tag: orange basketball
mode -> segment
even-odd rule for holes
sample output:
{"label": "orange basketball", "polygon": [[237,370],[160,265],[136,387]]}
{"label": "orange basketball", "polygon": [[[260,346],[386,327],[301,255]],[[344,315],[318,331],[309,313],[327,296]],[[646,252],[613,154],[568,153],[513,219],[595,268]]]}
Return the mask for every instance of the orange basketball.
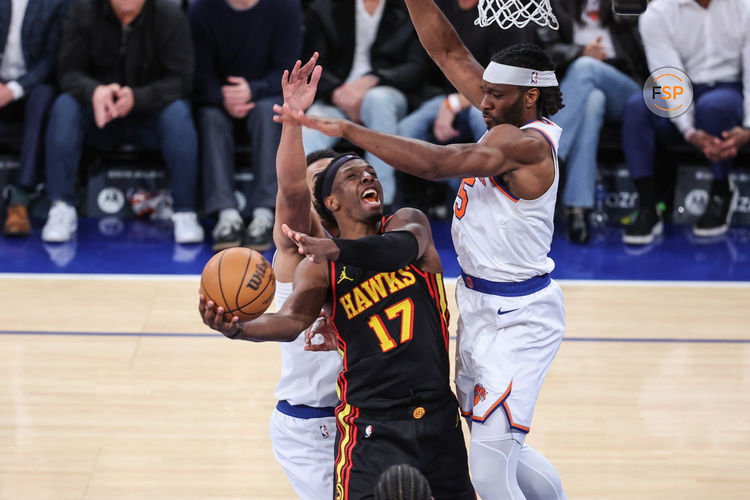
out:
{"label": "orange basketball", "polygon": [[256,318],[265,312],[273,300],[275,289],[274,273],[270,264],[259,252],[243,247],[234,247],[222,251],[214,255],[204,267],[201,277],[201,293],[209,300],[224,308],[226,317],[228,321],[234,316],[238,316],[241,321],[248,321]]}

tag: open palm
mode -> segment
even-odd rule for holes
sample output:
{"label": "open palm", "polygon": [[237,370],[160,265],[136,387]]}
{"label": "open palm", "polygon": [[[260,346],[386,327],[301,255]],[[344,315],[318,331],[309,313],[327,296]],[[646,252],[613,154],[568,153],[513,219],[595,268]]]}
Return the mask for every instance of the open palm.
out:
{"label": "open palm", "polygon": [[304,66],[301,66],[301,61],[297,61],[291,73],[286,69],[282,77],[282,90],[285,103],[294,111],[304,111],[312,105],[316,94],[317,87],[322,71],[321,66],[316,65],[318,54],[317,51]]}

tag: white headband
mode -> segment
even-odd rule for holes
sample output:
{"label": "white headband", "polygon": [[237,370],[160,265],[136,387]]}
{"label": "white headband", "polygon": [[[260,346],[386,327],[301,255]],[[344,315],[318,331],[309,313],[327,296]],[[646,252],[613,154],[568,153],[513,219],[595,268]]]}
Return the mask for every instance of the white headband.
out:
{"label": "white headband", "polygon": [[559,85],[555,75],[554,71],[541,71],[525,68],[490,62],[483,74],[483,79],[490,83],[532,87],[554,87]]}

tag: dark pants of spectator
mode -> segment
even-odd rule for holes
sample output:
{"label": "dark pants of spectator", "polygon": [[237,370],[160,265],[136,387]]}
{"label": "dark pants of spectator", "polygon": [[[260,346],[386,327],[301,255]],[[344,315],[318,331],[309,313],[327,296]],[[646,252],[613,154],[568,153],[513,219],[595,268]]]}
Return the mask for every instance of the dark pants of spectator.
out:
{"label": "dark pants of spectator", "polygon": [[[633,179],[638,179],[653,176],[654,170],[654,160],[657,142],[672,143],[683,142],[682,136],[669,119],[657,116],[646,107],[640,91],[629,98],[623,113],[622,128],[622,138],[625,158],[627,166]],[[721,139],[721,133],[741,124],[743,117],[743,100],[741,84],[737,82],[725,82],[711,86],[704,84],[694,84],[695,127]],[[709,162],[715,179],[725,179],[733,163],[733,158],[719,163]]]}
{"label": "dark pants of spectator", "polygon": [[197,120],[200,133],[202,168],[205,205],[205,212],[211,213],[230,208],[238,208],[233,192],[235,164],[234,155],[235,150],[234,133],[234,126],[246,126],[251,140],[251,159],[254,178],[249,204],[252,209],[262,207],[274,209],[277,190],[275,159],[281,135],[281,125],[273,121],[273,104],[280,103],[281,97],[258,99],[255,106],[243,120],[235,120],[229,116],[223,107],[213,106],[198,107]]}
{"label": "dark pants of spectator", "polygon": [[22,135],[19,165],[14,184],[27,188],[33,189],[37,181],[37,176],[40,171],[43,151],[44,129],[49,111],[54,101],[55,91],[51,85],[41,84],[32,88],[23,98],[13,102],[0,109],[0,136],[12,135],[14,130],[22,129]]}
{"label": "dark pants of spectator", "polygon": [[130,144],[162,151],[170,177],[170,186],[175,211],[194,211],[196,202],[195,196],[198,170],[197,156],[198,149],[196,132],[189,105],[186,100],[175,100],[156,113],[148,115],[128,115],[110,122],[101,130],[95,125],[93,107],[83,105],[69,94],[61,94],[52,106],[46,137],[46,171],[50,198],[54,201],[61,200],[72,205],[76,204],[75,182],[84,143],[96,149],[110,150],[121,144]]}

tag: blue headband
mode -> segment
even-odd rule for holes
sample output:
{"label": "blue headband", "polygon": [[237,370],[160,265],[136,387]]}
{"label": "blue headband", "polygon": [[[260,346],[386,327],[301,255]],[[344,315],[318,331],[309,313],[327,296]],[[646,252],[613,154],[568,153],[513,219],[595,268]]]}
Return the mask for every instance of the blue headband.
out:
{"label": "blue headband", "polygon": [[[352,154],[348,154],[338,158],[327,167],[324,174],[324,178],[322,182],[321,197],[323,202],[331,193],[335,177],[339,169],[346,163],[351,160],[358,159],[363,159],[360,157]],[[325,209],[330,213],[330,211],[324,206]]]}

